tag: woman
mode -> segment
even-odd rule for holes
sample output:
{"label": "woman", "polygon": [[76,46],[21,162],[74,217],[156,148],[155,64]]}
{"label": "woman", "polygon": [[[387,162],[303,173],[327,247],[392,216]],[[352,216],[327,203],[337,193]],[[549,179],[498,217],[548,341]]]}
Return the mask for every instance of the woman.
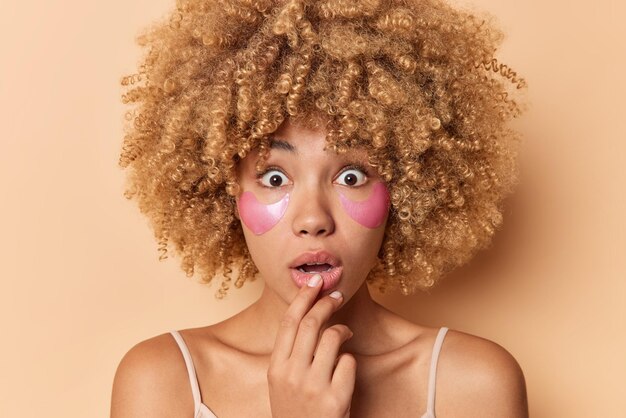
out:
{"label": "woman", "polygon": [[142,83],[126,92],[125,100],[135,104],[120,164],[130,169],[129,196],[135,197],[154,227],[163,257],[172,243],[190,276],[198,269],[207,283],[220,273],[224,277],[217,297],[225,296],[234,277],[236,288],[259,276],[265,284],[261,297],[246,310],[218,324],[160,335],[131,348],[119,366],[113,388],[112,417],[186,417],[349,417],[450,417],[527,417],[524,377],[515,359],[498,344],[458,331],[414,325],[372,301],[367,284],[383,289],[397,287],[405,294],[432,286],[444,272],[462,263],[488,243],[500,221],[502,200],[514,184],[515,136],[505,124],[520,111],[507,86],[522,87],[524,81],[492,58],[500,35],[482,21],[437,1],[210,2],[181,0],[167,24],[156,25],[140,41],[150,47],[139,74],[124,79],[123,84]]}

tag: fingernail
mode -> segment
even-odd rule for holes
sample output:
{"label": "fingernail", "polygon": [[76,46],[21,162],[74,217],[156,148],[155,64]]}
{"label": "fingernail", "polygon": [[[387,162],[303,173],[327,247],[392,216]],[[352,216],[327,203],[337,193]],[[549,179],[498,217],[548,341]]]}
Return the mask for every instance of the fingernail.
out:
{"label": "fingernail", "polygon": [[342,295],[343,294],[339,291],[334,291],[328,295],[331,297],[337,300],[341,299]]}
{"label": "fingernail", "polygon": [[307,285],[310,287],[315,287],[320,283],[322,278],[321,277],[319,274],[315,274],[308,280]]}

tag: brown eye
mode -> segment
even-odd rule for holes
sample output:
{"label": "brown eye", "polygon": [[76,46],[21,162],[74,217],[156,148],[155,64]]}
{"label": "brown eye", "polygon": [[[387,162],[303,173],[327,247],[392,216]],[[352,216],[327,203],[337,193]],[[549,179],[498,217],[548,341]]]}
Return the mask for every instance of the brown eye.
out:
{"label": "brown eye", "polygon": [[352,173],[348,173],[344,178],[345,183],[349,185],[354,185],[357,183],[358,179],[356,175]]}
{"label": "brown eye", "polygon": [[270,177],[269,182],[272,186],[280,186],[282,183],[282,178],[278,175],[274,175]]}
{"label": "brown eye", "polygon": [[288,178],[281,172],[277,170],[270,170],[261,177],[260,181],[263,186],[272,188],[273,187],[279,187],[283,185],[288,182]]}
{"label": "brown eye", "polygon": [[348,169],[340,174],[337,180],[339,184],[347,186],[359,186],[365,183],[367,179],[367,175],[360,170],[356,169]]}

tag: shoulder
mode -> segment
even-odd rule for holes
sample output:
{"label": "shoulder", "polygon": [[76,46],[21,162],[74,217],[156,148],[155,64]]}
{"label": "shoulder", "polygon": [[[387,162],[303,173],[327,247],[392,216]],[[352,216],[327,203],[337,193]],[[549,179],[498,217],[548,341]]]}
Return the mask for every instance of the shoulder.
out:
{"label": "shoulder", "polygon": [[[438,401],[436,407],[438,411],[450,410],[445,416],[492,417],[500,417],[523,418],[528,416],[525,380],[522,369],[514,357],[503,347],[489,340],[454,330],[449,330],[445,338],[439,357],[437,379],[437,393]],[[447,405],[456,405],[459,410],[451,411]]]}
{"label": "shoulder", "polygon": [[117,418],[143,416],[162,417],[190,416],[193,410],[193,402],[187,369],[181,352],[172,335],[168,333],[144,341],[131,348],[122,359],[118,367],[114,378],[111,408],[111,417]]}

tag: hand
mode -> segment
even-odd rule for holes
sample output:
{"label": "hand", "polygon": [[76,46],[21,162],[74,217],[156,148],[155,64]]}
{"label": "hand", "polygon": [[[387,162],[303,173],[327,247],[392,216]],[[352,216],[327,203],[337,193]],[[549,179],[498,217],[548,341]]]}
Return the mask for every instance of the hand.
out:
{"label": "hand", "polygon": [[345,325],[337,324],[325,329],[318,341],[320,330],[342,303],[343,296],[337,291],[338,299],[328,296],[324,296],[314,304],[321,287],[321,276],[317,285],[311,286],[314,275],[307,286],[303,286],[287,310],[281,322],[272,354],[268,371],[268,377],[270,401],[273,418],[313,417],[342,418],[348,417],[355,383],[356,361],[352,355],[344,353],[337,358],[341,345],[352,336],[351,330]]}

